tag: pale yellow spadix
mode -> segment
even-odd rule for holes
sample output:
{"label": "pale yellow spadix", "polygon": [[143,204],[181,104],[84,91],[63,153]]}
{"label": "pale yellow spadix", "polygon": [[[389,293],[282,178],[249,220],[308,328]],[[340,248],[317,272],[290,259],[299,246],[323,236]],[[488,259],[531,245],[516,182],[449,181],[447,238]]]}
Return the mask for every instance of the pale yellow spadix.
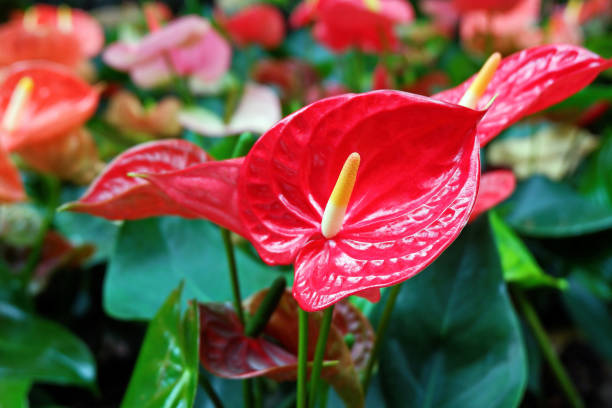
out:
{"label": "pale yellow spadix", "polygon": [[488,85],[492,79],[501,61],[501,55],[496,52],[489,57],[463,96],[458,105],[460,105],[473,109],[477,106],[479,100],[485,92]]}
{"label": "pale yellow spadix", "polygon": [[35,8],[34,7],[30,7],[25,11],[23,19],[23,25],[26,30],[31,31],[35,30],[37,23],[38,16]]}
{"label": "pale yellow spadix", "polygon": [[583,4],[583,0],[569,0],[564,11],[564,18],[566,22],[571,23],[578,23]]}
{"label": "pale yellow spadix", "polygon": [[65,5],[59,5],[57,12],[57,23],[59,30],[65,32],[69,32],[73,29],[72,22],[72,12],[70,7]]}
{"label": "pale yellow spadix", "polygon": [[11,98],[3,117],[2,126],[6,131],[13,131],[17,127],[21,115],[24,109],[27,104],[33,89],[34,83],[32,78],[26,76],[20,79],[12,93]]}
{"label": "pale yellow spadix", "polygon": [[381,8],[380,0],[363,0],[367,8],[371,11],[375,12],[379,12]]}
{"label": "pale yellow spadix", "polygon": [[321,226],[321,231],[324,237],[331,238],[335,236],[341,229],[343,224],[346,211],[355,183],[360,162],[360,155],[355,152],[350,154],[344,164],[324,211]]}

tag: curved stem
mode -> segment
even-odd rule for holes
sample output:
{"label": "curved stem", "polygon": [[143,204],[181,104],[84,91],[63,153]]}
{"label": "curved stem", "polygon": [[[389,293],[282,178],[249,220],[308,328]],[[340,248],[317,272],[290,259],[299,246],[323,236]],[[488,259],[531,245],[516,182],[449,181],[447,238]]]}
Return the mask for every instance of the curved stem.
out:
{"label": "curved stem", "polygon": [[52,224],[56,209],[59,205],[60,183],[58,179],[52,176],[45,175],[43,180],[46,193],[47,205],[45,215],[41,226],[36,236],[32,249],[27,258],[26,263],[19,273],[23,288],[27,290],[28,285],[34,273],[41,256],[45,238]]}
{"label": "curved stem", "polygon": [[314,408],[320,380],[320,376],[322,369],[322,365],[326,349],[328,337],[331,325],[333,313],[334,305],[332,305],[326,309],[325,309],[319,331],[319,334],[316,346],[310,380],[309,402],[308,404],[309,408]]}
{"label": "curved stem", "polygon": [[527,299],[522,290],[513,286],[513,295],[518,304],[525,319],[529,325],[548,364],[552,372],[570,404],[574,408],[584,408],[584,403],[566,371],[553,347],[549,338],[535,310]]}
{"label": "curved stem", "polygon": [[299,315],[299,331],[298,354],[297,397],[297,408],[306,408],[307,392],[306,388],[307,378],[308,340],[308,313],[299,307],[298,311]]}
{"label": "curved stem", "polygon": [[255,337],[259,336],[266,326],[281,299],[286,287],[286,280],[282,275],[274,281],[254,315],[248,321],[246,325],[245,332],[246,336],[251,337]]}
{"label": "curved stem", "polygon": [[376,331],[375,343],[364,372],[362,383],[364,393],[364,397],[367,393],[367,390],[371,379],[373,368],[377,359],[377,356],[389,322],[396,300],[401,288],[401,284],[398,284],[390,288],[388,297],[386,301],[384,309]]}

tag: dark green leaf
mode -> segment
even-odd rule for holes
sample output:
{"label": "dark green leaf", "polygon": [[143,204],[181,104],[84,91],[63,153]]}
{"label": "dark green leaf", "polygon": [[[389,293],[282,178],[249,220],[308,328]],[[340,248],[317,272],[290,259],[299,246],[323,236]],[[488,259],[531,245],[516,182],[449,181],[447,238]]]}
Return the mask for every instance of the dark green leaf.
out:
{"label": "dark green leaf", "polygon": [[612,227],[612,208],[593,199],[582,195],[566,184],[553,182],[544,177],[534,176],[519,185],[511,198],[503,204],[498,207],[498,212],[511,227],[523,234],[536,237],[571,237],[600,231]]}
{"label": "dark green leaf", "polygon": [[586,336],[595,349],[608,360],[612,361],[612,317],[610,304],[605,301],[610,299],[610,287],[598,277],[596,272],[581,268],[574,268],[569,278],[570,284],[569,290],[563,293],[563,301],[571,317]]}
{"label": "dark green leaf", "polygon": [[490,211],[489,214],[492,231],[500,257],[504,279],[508,282],[513,282],[527,288],[541,286],[552,286],[561,289],[566,289],[568,285],[565,279],[555,278],[544,273],[527,248],[520,239],[514,232],[494,211]]}
{"label": "dark green leaf", "polygon": [[90,352],[84,343],[64,328],[54,323],[27,313],[8,303],[0,302],[0,379],[41,381],[61,384],[92,385],[95,379],[95,362]]}
{"label": "dark green leaf", "polygon": [[[124,223],[120,229],[116,247],[111,258],[104,290],[104,304],[108,313],[118,318],[131,319],[147,319],[152,317],[160,306],[164,297],[181,281],[185,281],[186,298],[194,298],[203,302],[232,300],[227,263],[219,229],[208,222],[201,220],[190,220],[174,217],[166,217]],[[270,284],[279,275],[276,271],[253,259],[236,247],[235,252],[243,298]]]}
{"label": "dark green leaf", "polygon": [[[397,301],[382,350],[380,364],[381,389],[388,407],[469,407],[473,408],[514,407],[520,402],[526,385],[526,357],[517,318],[509,299],[503,280],[497,252],[486,217],[482,217],[465,229],[458,239],[425,271],[404,283]],[[382,309],[384,300],[378,307]]]}
{"label": "dark green leaf", "polygon": [[198,345],[199,331],[199,323],[197,306],[194,302],[189,305],[181,320],[181,286],[170,294],[149,325],[128,389],[121,406],[126,407],[172,407],[191,408],[194,402],[197,386],[199,355]]}

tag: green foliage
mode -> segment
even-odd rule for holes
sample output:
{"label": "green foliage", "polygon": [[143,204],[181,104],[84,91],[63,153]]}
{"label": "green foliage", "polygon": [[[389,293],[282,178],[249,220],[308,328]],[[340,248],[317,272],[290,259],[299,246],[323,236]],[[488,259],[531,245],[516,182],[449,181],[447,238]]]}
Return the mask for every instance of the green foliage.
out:
{"label": "green foliage", "polygon": [[131,407],[172,407],[189,408],[193,406],[197,387],[199,356],[198,342],[199,334],[199,326],[198,309],[195,302],[190,303],[181,319],[181,287],[172,291],[149,325],[127,392],[122,402],[121,406],[126,408]]}
{"label": "green foliage", "polygon": [[55,323],[26,312],[8,303],[0,302],[0,332],[2,336],[0,340],[0,382],[7,380],[16,381],[41,381],[60,384],[70,384],[93,387],[96,375],[96,368],[94,359],[87,347],[83,342],[64,328]]}
{"label": "green foliage", "polygon": [[[160,306],[162,300],[180,281],[184,280],[186,296],[203,302],[210,301],[226,301],[232,298],[230,284],[227,275],[228,267],[219,230],[210,223],[202,220],[190,220],[174,217],[165,217],[131,222],[126,222],[121,226],[114,251],[110,261],[104,289],[104,302],[107,312],[114,316],[125,319],[147,319],[152,317]],[[244,297],[269,284],[278,276],[278,272],[257,261],[237,248],[236,257],[241,288]]]}
{"label": "green foliage", "polygon": [[486,216],[466,228],[458,239],[425,271],[404,283],[396,303],[380,363],[380,386],[387,407],[515,407],[520,402],[526,385],[527,362],[517,318],[507,294],[497,253]]}

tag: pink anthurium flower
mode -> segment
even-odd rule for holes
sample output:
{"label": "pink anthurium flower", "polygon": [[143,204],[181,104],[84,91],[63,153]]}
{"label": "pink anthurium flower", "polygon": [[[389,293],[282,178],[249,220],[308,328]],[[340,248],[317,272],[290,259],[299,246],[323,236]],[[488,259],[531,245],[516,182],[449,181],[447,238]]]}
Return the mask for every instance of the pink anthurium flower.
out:
{"label": "pink anthurium flower", "polygon": [[501,203],[511,195],[516,186],[516,178],[511,170],[496,170],[482,174],[478,193],[474,207],[470,216],[470,222],[474,220],[483,213]]}
{"label": "pink anthurium flower", "polygon": [[366,52],[382,52],[395,49],[399,43],[394,31],[394,27],[399,24],[406,24],[414,20],[414,12],[409,3],[399,0],[305,0],[294,12],[291,19],[294,26],[299,26],[307,23],[311,20],[315,20],[314,33],[315,38],[335,51],[340,52],[345,50],[351,46],[355,46]]}
{"label": "pink anthurium flower", "polygon": [[206,82],[216,82],[226,73],[229,68],[231,57],[231,48],[225,39],[218,33],[214,29],[206,19],[196,16],[186,16],[175,20],[146,36],[137,43],[115,43],[108,47],[103,54],[103,58],[106,63],[116,69],[130,72],[133,81],[138,85],[144,88],[154,87],[169,81],[173,75],[194,75]]}
{"label": "pink anthurium flower", "polygon": [[[163,193],[166,199],[194,214],[211,220],[244,236],[251,241],[264,261],[271,264],[295,264],[293,294],[302,308],[309,311],[320,310],[350,295],[356,294],[374,300],[379,298],[378,288],[402,282],[423,270],[453,241],[468,220],[476,195],[479,179],[479,145],[476,136],[487,141],[520,117],[559,101],[588,83],[611,63],[581,48],[559,46],[528,50],[500,62],[499,55],[484,66],[478,77],[443,95],[452,103],[396,91],[378,91],[357,95],[344,95],[318,101],[283,119],[261,137],[244,159],[204,163],[169,172],[152,172],[140,175]],[[491,88],[505,91],[489,112],[473,110]],[[107,208],[114,204],[112,194],[103,202],[98,200],[96,204]],[[83,199],[73,205],[77,210]],[[117,215],[123,210],[116,206]]]}
{"label": "pink anthurium flower", "polygon": [[281,119],[281,106],[279,98],[272,88],[254,83],[247,83],[242,97],[234,113],[227,124],[222,119],[212,112],[201,107],[188,107],[179,112],[179,121],[181,125],[190,130],[206,136],[227,136],[244,132],[264,133]]}
{"label": "pink anthurium flower", "polygon": [[257,44],[267,49],[272,49],[278,47],[283,41],[285,34],[284,18],[281,12],[276,8],[268,4],[254,4],[248,6],[234,14],[227,16],[220,9],[215,12],[215,18],[220,25],[227,31],[233,42],[242,47],[252,44]]}

